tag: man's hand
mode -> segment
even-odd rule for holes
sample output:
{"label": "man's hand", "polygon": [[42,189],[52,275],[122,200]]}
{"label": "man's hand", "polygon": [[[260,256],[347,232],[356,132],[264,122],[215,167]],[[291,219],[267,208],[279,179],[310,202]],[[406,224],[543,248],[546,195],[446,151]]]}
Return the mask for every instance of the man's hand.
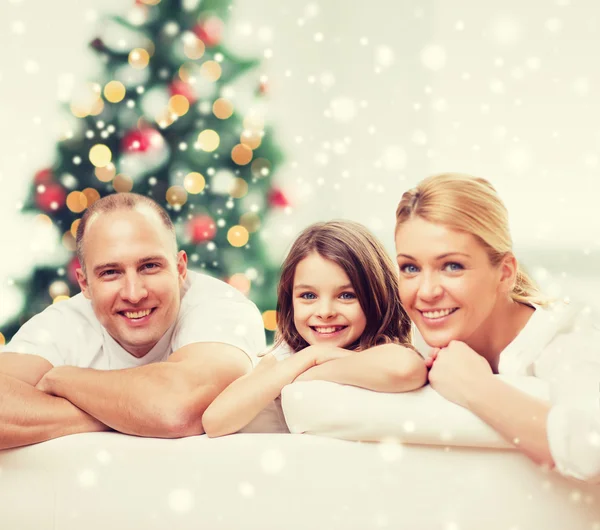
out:
{"label": "man's hand", "polygon": [[429,375],[429,381],[431,385],[440,395],[457,404],[468,408],[469,399],[472,389],[476,386],[482,386],[488,378],[493,379],[493,372],[488,362],[463,342],[451,341],[448,346],[433,353]]}

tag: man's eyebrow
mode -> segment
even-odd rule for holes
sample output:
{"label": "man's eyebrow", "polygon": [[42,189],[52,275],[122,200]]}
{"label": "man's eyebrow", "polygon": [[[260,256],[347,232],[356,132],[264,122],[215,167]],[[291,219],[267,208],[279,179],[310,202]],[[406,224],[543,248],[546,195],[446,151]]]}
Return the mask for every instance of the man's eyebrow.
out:
{"label": "man's eyebrow", "polygon": [[112,263],[106,263],[95,266],[92,272],[97,273],[104,269],[113,268],[117,268],[121,265],[120,264],[115,262],[110,262]]}
{"label": "man's eyebrow", "polygon": [[[154,261],[158,261],[162,262],[167,261],[165,257],[161,255],[155,255],[153,256],[149,256],[141,258],[136,262],[136,266],[142,265],[142,264]],[[108,262],[110,263],[105,263],[95,266],[92,272],[96,273],[102,270],[107,269],[114,268],[118,268],[122,266],[122,264],[117,262]]]}
{"label": "man's eyebrow", "polygon": [[154,256],[150,256],[139,259],[136,263],[138,265],[152,261],[159,261],[163,262],[166,260],[165,256],[160,255],[156,255]]}

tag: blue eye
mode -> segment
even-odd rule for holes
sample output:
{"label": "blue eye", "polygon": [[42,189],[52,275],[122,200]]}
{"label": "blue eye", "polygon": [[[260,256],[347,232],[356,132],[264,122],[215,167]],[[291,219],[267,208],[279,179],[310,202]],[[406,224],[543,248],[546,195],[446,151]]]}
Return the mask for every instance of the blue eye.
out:
{"label": "blue eye", "polygon": [[449,272],[455,272],[459,271],[464,270],[464,268],[460,263],[454,262],[449,262],[444,265],[443,269]]}
{"label": "blue eye", "polygon": [[400,266],[400,271],[405,274],[415,274],[419,272],[419,268],[416,265],[412,264],[404,264]]}
{"label": "blue eye", "polygon": [[99,275],[101,277],[108,277],[113,276],[119,272],[113,269],[109,269],[111,270],[106,270],[102,271]]}
{"label": "blue eye", "polygon": [[159,268],[159,264],[157,263],[147,263],[142,266],[142,269],[149,270],[155,270]]}
{"label": "blue eye", "polygon": [[344,300],[351,300],[356,299],[356,295],[354,293],[350,292],[343,292],[345,293],[341,293],[339,297],[343,299]]}
{"label": "blue eye", "polygon": [[311,300],[316,299],[316,295],[314,293],[310,292],[306,292],[299,295],[299,299],[300,298],[307,300]]}

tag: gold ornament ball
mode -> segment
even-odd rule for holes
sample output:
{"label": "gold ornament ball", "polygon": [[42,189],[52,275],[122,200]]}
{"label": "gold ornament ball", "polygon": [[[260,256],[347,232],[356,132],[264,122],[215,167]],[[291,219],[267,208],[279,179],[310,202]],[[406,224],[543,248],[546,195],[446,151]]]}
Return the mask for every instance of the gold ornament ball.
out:
{"label": "gold ornament ball", "polygon": [[123,100],[126,94],[126,89],[124,85],[119,81],[113,80],[106,84],[104,88],[104,98],[111,103],[117,103]]}
{"label": "gold ornament ball", "polygon": [[104,167],[108,165],[112,159],[112,152],[106,145],[102,144],[96,144],[90,149],[89,154],[89,158],[92,164],[96,167]]}
{"label": "gold ornament ball", "polygon": [[184,187],[187,192],[191,194],[197,194],[203,191],[205,187],[206,182],[204,176],[197,172],[189,172],[184,179]]}
{"label": "gold ornament ball", "polygon": [[76,238],[77,232],[78,227],[81,221],[81,219],[76,219],[76,221],[75,219],[71,225],[70,230],[70,231],[73,237]]}
{"label": "gold ornament ball", "polygon": [[263,323],[266,330],[271,331],[275,331],[277,327],[277,312],[274,310],[268,310],[262,313]]}
{"label": "gold ornament ball", "polygon": [[113,188],[118,192],[130,192],[133,187],[133,183],[132,178],[128,176],[123,174],[119,174],[114,177],[113,183]]}
{"label": "gold ornament ball", "polygon": [[148,51],[143,48],[134,48],[129,54],[128,60],[130,65],[134,68],[139,69],[143,69],[147,67],[149,63],[150,57]]}
{"label": "gold ornament ball", "polygon": [[185,189],[181,186],[176,185],[169,188],[166,193],[166,199],[168,203],[172,206],[181,206],[187,202],[187,193]]}
{"label": "gold ornament ball", "polygon": [[82,192],[78,191],[72,191],[67,197],[66,202],[67,206],[71,211],[75,213],[79,213],[86,209],[88,205],[88,202],[86,197]]}
{"label": "gold ornament ball", "polygon": [[252,159],[253,155],[253,151],[248,147],[242,144],[237,144],[232,150],[231,157],[234,162],[239,165],[247,165]]}
{"label": "gold ornament ball", "polygon": [[206,79],[212,82],[215,82],[221,77],[222,71],[220,64],[212,60],[210,60],[203,63],[200,68],[200,74]]}
{"label": "gold ornament ball", "polygon": [[248,130],[244,130],[240,136],[240,142],[244,145],[253,150],[259,147],[261,143],[262,139],[262,131]]}
{"label": "gold ornament ball", "polygon": [[207,152],[211,152],[215,151],[218,147],[220,142],[220,138],[217,132],[211,129],[206,129],[199,133],[198,138],[198,142],[200,149]]}
{"label": "gold ornament ball", "polygon": [[116,169],[114,164],[110,163],[103,167],[97,167],[94,171],[96,178],[102,182],[109,182],[115,177],[116,173]]}
{"label": "gold ornament ball", "polygon": [[249,232],[244,226],[236,225],[231,227],[228,231],[227,235],[227,239],[230,244],[235,247],[241,247],[245,246],[248,242],[249,238]]}
{"label": "gold ornament ball", "polygon": [[188,112],[190,105],[188,100],[185,96],[177,94],[171,97],[168,104],[169,111],[170,111],[180,117],[184,115]]}
{"label": "gold ornament ball", "polygon": [[190,59],[195,60],[199,59],[204,55],[205,51],[205,46],[203,41],[197,37],[194,33],[190,32],[186,32],[183,36],[184,54]]}
{"label": "gold ornament ball", "polygon": [[223,98],[218,98],[213,104],[213,112],[216,117],[223,120],[229,118],[233,113],[234,107],[233,109],[233,104],[229,101]]}

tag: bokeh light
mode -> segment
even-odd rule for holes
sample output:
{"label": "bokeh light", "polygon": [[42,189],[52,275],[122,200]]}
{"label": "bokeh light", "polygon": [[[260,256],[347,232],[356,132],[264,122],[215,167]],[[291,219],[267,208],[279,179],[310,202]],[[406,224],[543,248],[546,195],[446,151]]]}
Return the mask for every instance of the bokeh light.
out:
{"label": "bokeh light", "polygon": [[230,244],[235,247],[241,247],[247,244],[249,239],[249,234],[248,230],[244,227],[240,225],[236,225],[231,227],[228,231],[227,235],[227,239]]}

